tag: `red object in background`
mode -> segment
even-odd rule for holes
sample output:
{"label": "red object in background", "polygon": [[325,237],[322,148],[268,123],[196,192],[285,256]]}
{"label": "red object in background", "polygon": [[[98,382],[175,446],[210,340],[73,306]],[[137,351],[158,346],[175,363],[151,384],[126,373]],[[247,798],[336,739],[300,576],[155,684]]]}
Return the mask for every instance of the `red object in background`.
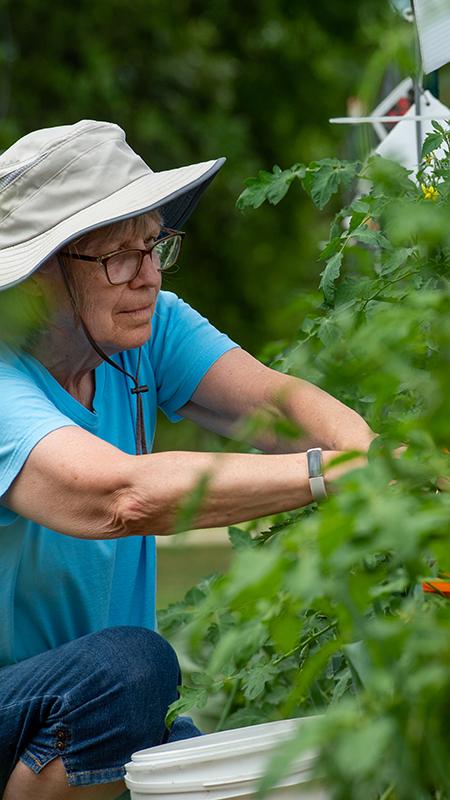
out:
{"label": "red object in background", "polygon": [[388,116],[400,115],[404,115],[411,107],[412,103],[407,97],[401,97],[398,101],[394,107],[388,112]]}
{"label": "red object in background", "polygon": [[[405,97],[401,97],[393,107],[387,111],[386,116],[402,116],[411,108],[412,104],[412,99]],[[392,130],[397,123],[384,123],[387,130]]]}

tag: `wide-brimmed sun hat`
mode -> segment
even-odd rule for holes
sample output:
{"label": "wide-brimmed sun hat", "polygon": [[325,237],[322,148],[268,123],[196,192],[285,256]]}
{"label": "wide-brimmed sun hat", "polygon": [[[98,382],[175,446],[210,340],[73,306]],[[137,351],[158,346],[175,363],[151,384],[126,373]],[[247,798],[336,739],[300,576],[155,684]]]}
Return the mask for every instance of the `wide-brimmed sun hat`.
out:
{"label": "wide-brimmed sun hat", "polygon": [[159,208],[166,226],[178,229],[193,211],[202,193],[224,162],[222,158],[155,173],[127,144],[124,131],[117,124],[83,119],[76,124],[37,130],[20,139],[0,156],[0,290],[11,287],[27,278],[61,247],[88,231]]}

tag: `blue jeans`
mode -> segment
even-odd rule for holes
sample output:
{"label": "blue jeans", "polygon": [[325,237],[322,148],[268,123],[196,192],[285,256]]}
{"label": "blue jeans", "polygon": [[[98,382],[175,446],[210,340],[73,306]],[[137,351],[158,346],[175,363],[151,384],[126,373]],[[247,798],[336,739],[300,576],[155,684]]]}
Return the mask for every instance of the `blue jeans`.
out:
{"label": "blue jeans", "polygon": [[61,757],[70,785],[86,785],[111,782],[124,777],[124,765],[135,751],[171,741],[198,736],[200,732],[189,718],[179,717],[170,731],[166,729],[164,721],[168,706],[178,697],[177,686],[182,682],[177,657],[170,645],[157,633],[139,627],[116,627],[91,634],[16,664],[0,668],[0,798],[3,793],[9,776],[19,759],[38,774],[53,758]]}

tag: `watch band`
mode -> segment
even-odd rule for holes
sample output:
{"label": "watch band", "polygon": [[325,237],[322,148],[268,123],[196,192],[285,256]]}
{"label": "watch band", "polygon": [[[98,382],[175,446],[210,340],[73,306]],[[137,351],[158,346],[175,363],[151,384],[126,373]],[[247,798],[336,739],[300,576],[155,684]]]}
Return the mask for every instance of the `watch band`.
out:
{"label": "watch band", "polygon": [[310,488],[312,496],[315,501],[319,501],[327,497],[327,493],[323,475],[322,452],[322,448],[312,448],[307,451],[307,459],[309,479]]}

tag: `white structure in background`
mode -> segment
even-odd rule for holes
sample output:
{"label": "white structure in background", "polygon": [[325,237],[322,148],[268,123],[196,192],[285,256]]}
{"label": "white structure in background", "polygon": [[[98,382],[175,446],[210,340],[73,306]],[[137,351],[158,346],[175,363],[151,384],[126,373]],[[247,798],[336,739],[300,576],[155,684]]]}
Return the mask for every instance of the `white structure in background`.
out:
{"label": "white structure in background", "polygon": [[[367,116],[354,115],[346,117],[329,119],[330,123],[356,125],[371,123],[381,142],[374,151],[380,156],[398,162],[411,172],[411,179],[415,180],[415,173],[419,165],[421,149],[427,133],[433,130],[432,121],[439,121],[443,127],[448,128],[450,121],[450,110],[429,92],[422,89],[422,71],[427,74],[436,70],[450,62],[450,0],[413,0],[411,5],[405,0],[391,0],[392,5],[398,10],[407,21],[416,23],[421,59],[416,80],[408,78],[403,81]],[[369,188],[369,182],[360,180],[357,189],[357,196],[365,193]],[[437,152],[438,158],[444,154],[440,148]],[[410,95],[414,94],[414,102],[410,104]],[[342,222],[347,228],[348,218]]]}
{"label": "white structure in background", "polygon": [[414,101],[414,81],[409,77],[399,83],[373,110],[370,115],[374,119],[372,123],[374,129],[380,141],[384,140],[389,134],[395,122],[380,122],[378,118],[402,116],[410,109]]}
{"label": "white structure in background", "polygon": [[[415,105],[412,105],[404,116],[404,120],[398,122],[393,129],[376,148],[375,152],[381,156],[398,162],[410,170],[418,170],[416,132],[413,122],[415,115]],[[431,120],[441,120],[440,124],[447,129],[450,118],[450,109],[435,98],[428,90],[422,94],[421,107],[423,114],[421,118],[423,140],[433,129]],[[437,154],[442,157],[443,151],[438,149]]]}
{"label": "white structure in background", "polygon": [[[399,84],[373,111],[369,116],[354,116],[330,119],[331,124],[358,124],[371,123],[382,141],[375,151],[385,157],[399,162],[409,169],[417,169],[423,142],[427,133],[432,130],[431,120],[441,121],[447,128],[450,117],[450,110],[436,99],[429,91],[422,92],[421,70],[427,74],[450,62],[450,0],[413,0],[410,8],[407,0],[390,0],[405,19],[415,21],[416,25],[420,49],[421,62],[418,66],[418,76],[415,80],[407,79]],[[414,91],[414,103],[408,108],[409,102],[404,103],[412,87]],[[386,125],[390,127],[394,122],[399,123],[385,136]],[[403,108],[398,107],[402,101]]]}
{"label": "white structure in background", "polygon": [[450,61],[450,0],[414,0],[414,10],[420,46],[422,65],[425,74],[435,71]]}
{"label": "white structure in background", "polygon": [[[381,156],[396,161],[411,170],[418,170],[418,143],[417,139],[418,131],[415,123],[420,122],[420,136],[423,143],[427,133],[433,131],[432,120],[439,121],[444,128],[449,127],[450,117],[450,109],[438,100],[427,90],[420,92],[420,112],[417,116],[415,104],[410,102],[414,89],[414,81],[410,78],[406,78],[367,116],[354,116],[329,119],[332,124],[358,124],[371,123],[381,141],[374,151]],[[438,155],[442,155],[442,151],[438,151]]]}

